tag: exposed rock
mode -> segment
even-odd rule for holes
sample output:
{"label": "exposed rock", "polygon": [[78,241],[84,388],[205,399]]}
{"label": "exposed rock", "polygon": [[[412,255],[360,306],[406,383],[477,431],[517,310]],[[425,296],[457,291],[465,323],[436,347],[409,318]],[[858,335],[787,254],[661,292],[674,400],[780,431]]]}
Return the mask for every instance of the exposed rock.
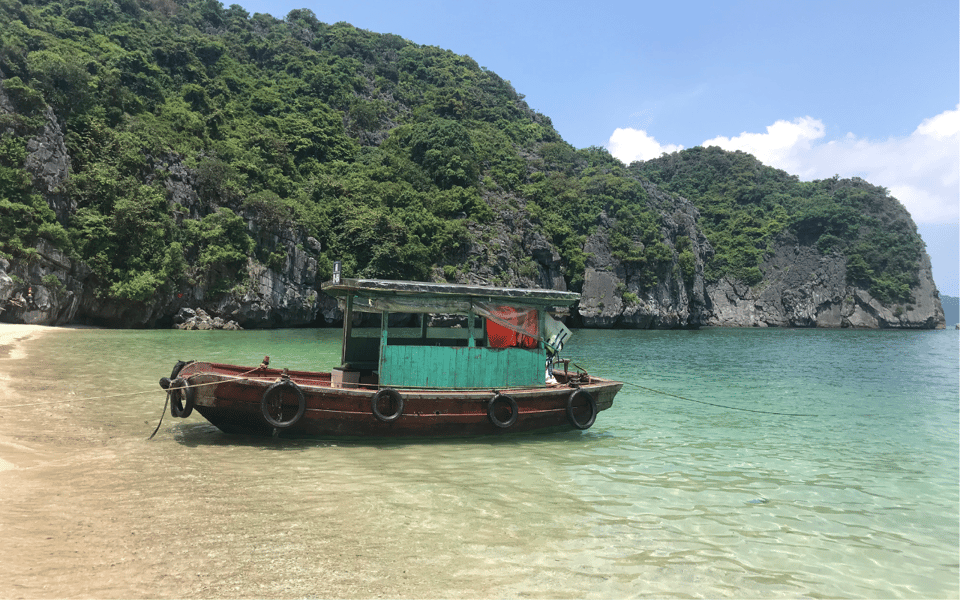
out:
{"label": "exposed rock", "polygon": [[16,290],[16,284],[12,278],[7,273],[10,267],[10,263],[2,257],[0,257],[0,306],[4,306],[13,296]]}
{"label": "exposed rock", "polygon": [[0,262],[0,317],[0,321],[17,323],[53,325],[62,325],[73,321],[80,306],[80,298],[84,289],[84,282],[89,275],[89,269],[81,263],[76,263],[48,242],[42,239],[37,244],[35,257],[29,261]]}
{"label": "exposed rock", "polygon": [[[699,213],[692,203],[681,197],[667,195],[648,183],[643,182],[652,207],[662,214],[662,233],[664,242],[673,252],[672,260],[657,271],[655,283],[646,280],[640,267],[625,264],[614,257],[608,243],[608,232],[617,224],[614,219],[601,214],[600,225],[587,241],[585,251],[588,256],[579,313],[583,326],[609,328],[676,328],[695,327],[701,324],[707,304],[703,274],[703,262],[713,255],[713,249],[696,223]],[[676,247],[684,238],[694,258],[694,270],[692,278],[685,278]]]}
{"label": "exposed rock", "polygon": [[65,145],[64,135],[52,109],[48,106],[45,112],[45,124],[41,133],[28,141],[27,146],[28,154],[24,165],[33,177],[34,185],[47,201],[61,223],[66,224],[71,216],[77,209],[76,200],[67,194],[65,185],[69,178],[71,161]]}
{"label": "exposed rock", "polygon": [[760,267],[765,279],[754,289],[742,283],[725,278],[707,287],[711,314],[703,321],[702,325],[749,327],[779,327],[930,328],[943,327],[943,314],[932,278],[929,259],[925,253],[921,262],[920,284],[914,291],[913,301],[907,305],[884,306],[867,291],[848,284],[846,280],[846,258],[840,254],[821,255],[814,246],[801,244],[793,234],[782,234],[774,244],[775,250]]}
{"label": "exposed rock", "polygon": [[[31,175],[34,187],[39,194],[43,196],[61,224],[66,224],[77,207],[76,202],[66,192],[66,184],[69,178],[71,162],[66,148],[64,134],[52,107],[46,105],[43,111],[43,126],[38,131],[32,127],[14,128],[17,134],[28,138],[26,144],[27,156],[23,166]],[[0,78],[0,113],[16,113],[16,108],[5,91],[2,78]]]}
{"label": "exposed rock", "polygon": [[167,192],[168,198],[174,206],[174,213],[178,226],[185,218],[196,220],[204,216],[203,205],[196,190],[196,184],[194,174],[184,166],[180,157],[174,154],[169,154],[159,157],[151,158],[150,165],[154,174],[147,178],[148,182],[156,178],[162,179],[163,185]]}
{"label": "exposed rock", "polygon": [[200,308],[196,309],[182,308],[174,318],[174,328],[184,330],[242,330],[243,328],[233,320],[225,321],[219,316],[211,318],[207,312]]}
{"label": "exposed rock", "polygon": [[212,305],[214,311],[238,322],[245,328],[258,328],[304,326],[316,322],[320,306],[318,301],[317,260],[307,248],[319,248],[319,242],[305,235],[302,230],[288,226],[265,227],[257,222],[251,214],[247,224],[259,247],[273,249],[273,253],[282,252],[283,262],[268,266],[250,258],[247,265],[247,284],[244,290],[224,296]]}
{"label": "exposed rock", "polygon": [[620,321],[623,312],[624,304],[621,297],[617,292],[617,287],[622,284],[623,278],[608,270],[601,270],[593,266],[587,266],[584,278],[583,294],[579,306],[579,314],[585,325],[591,327],[612,328]]}
{"label": "exposed rock", "polygon": [[487,200],[494,209],[495,217],[491,223],[480,225],[472,224],[470,228],[473,239],[461,256],[445,257],[463,270],[456,279],[457,282],[484,285],[526,287],[566,290],[560,254],[536,228],[519,208],[524,201],[512,196],[502,198],[488,195]]}

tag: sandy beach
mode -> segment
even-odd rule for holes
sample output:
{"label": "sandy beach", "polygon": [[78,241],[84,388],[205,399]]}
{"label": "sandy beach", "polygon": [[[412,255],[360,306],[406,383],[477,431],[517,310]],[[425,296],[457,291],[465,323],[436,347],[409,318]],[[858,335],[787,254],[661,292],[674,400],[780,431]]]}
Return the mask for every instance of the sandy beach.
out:
{"label": "sandy beach", "polygon": [[111,453],[95,433],[77,419],[88,407],[72,394],[71,382],[61,376],[42,352],[29,350],[30,343],[46,336],[71,336],[83,328],[0,324],[0,506],[0,537],[0,598],[62,598],[155,597],[163,594],[149,592],[148,582],[153,581],[156,567],[130,563],[103,570],[116,560],[116,549],[130,550],[122,535],[129,525],[107,515],[108,499],[101,494],[89,493],[91,477],[80,475],[87,463],[103,465],[109,462]]}
{"label": "sandy beach", "polygon": [[[156,380],[127,384],[130,398],[117,399],[118,377],[91,356],[91,371],[77,370],[76,364],[88,362],[81,355],[68,365],[61,352],[47,353],[47,348],[73,347],[84,328],[0,324],[0,507],[0,598],[161,598],[444,597],[443,564],[431,556],[417,562],[421,576],[411,582],[407,570],[411,567],[386,551],[382,528],[367,513],[359,512],[353,484],[346,480],[346,490],[330,491],[319,498],[315,485],[286,497],[307,503],[290,515],[273,493],[239,494],[231,477],[220,477],[223,467],[252,483],[262,480],[261,456],[275,448],[269,444],[220,445],[215,434],[199,433],[204,450],[196,453],[175,438],[183,434],[179,423],[168,419],[155,439],[147,441],[163,405],[163,391],[141,392]],[[321,510],[320,528],[304,527],[303,516]],[[89,381],[112,377],[102,399]],[[116,407],[122,400],[134,411],[107,413],[104,406]],[[223,511],[214,508],[221,502],[241,502],[241,508]],[[296,485],[299,479],[280,478],[284,485]],[[338,480],[327,475],[324,490]],[[300,454],[283,452],[279,459]]]}
{"label": "sandy beach", "polygon": [[[22,367],[22,363],[27,356],[23,348],[23,343],[32,338],[54,331],[64,331],[63,329],[36,325],[12,324],[0,323],[0,406],[10,406],[20,399],[13,393],[10,383],[15,371],[20,374],[22,371],[14,367]],[[18,456],[24,452],[30,450],[6,437],[0,428],[0,471],[8,470],[16,468],[16,463],[12,460],[14,455]]]}
{"label": "sandy beach", "polygon": [[14,324],[0,323],[0,359],[11,359],[15,360],[24,358],[25,354],[21,346],[23,342],[35,336],[51,331],[62,330],[62,328],[58,328],[36,325]]}

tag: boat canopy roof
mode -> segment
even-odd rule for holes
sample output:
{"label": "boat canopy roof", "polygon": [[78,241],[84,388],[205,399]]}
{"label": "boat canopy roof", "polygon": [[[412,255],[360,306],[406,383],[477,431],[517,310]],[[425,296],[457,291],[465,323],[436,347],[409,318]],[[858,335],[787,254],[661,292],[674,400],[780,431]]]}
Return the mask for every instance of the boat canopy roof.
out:
{"label": "boat canopy roof", "polygon": [[544,309],[569,307],[579,300],[580,294],[573,292],[537,289],[503,288],[455,284],[362,279],[343,279],[341,283],[326,283],[322,285],[323,291],[332,296],[344,299],[352,297],[352,309],[367,312],[449,313],[468,313],[474,311],[477,305],[513,306]]}

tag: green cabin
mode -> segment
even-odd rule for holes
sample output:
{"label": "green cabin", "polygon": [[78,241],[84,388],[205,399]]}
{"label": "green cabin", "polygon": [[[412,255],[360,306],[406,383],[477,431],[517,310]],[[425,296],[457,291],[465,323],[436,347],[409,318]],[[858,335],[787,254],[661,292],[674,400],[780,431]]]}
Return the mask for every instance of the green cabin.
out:
{"label": "green cabin", "polygon": [[[544,386],[547,352],[558,349],[571,333],[549,313],[564,312],[579,299],[579,294],[571,292],[361,279],[333,281],[322,286],[326,293],[339,299],[344,313],[342,364],[333,374],[334,384],[340,379],[344,388],[357,384],[374,384],[384,387],[437,389],[493,389]],[[380,313],[380,327],[353,327],[354,312]],[[418,315],[419,326],[391,326],[391,315]],[[457,325],[431,326],[431,315],[462,316],[458,319],[434,319],[435,322],[457,320]],[[409,317],[394,322],[411,322]]]}

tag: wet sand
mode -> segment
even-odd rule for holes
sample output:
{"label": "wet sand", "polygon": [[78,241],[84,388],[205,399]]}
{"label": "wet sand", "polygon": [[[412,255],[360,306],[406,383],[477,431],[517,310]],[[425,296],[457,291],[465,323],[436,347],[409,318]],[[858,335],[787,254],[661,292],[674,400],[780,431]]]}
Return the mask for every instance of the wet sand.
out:
{"label": "wet sand", "polygon": [[[101,528],[75,522],[77,511],[87,500],[76,496],[67,481],[75,466],[91,455],[89,446],[96,445],[91,436],[68,417],[78,409],[66,403],[61,383],[39,374],[46,359],[41,356],[30,356],[24,345],[37,337],[72,335],[77,330],[31,325],[0,324],[0,506],[0,598],[120,597],[124,594],[121,587],[112,592],[103,587],[103,572],[93,567],[112,541],[110,533]],[[88,513],[91,520],[99,518],[94,510]]]}
{"label": "wet sand", "polygon": [[20,378],[24,376],[23,361],[28,357],[22,345],[27,340],[52,331],[65,331],[65,329],[47,327],[35,325],[19,325],[0,323],[0,407],[11,407],[2,409],[0,424],[0,471],[18,469],[18,463],[25,466],[31,463],[30,456],[36,453],[30,448],[18,443],[8,436],[3,425],[11,422],[9,413],[23,407],[15,406],[24,400],[15,390],[11,382],[14,376]]}
{"label": "wet sand", "polygon": [[[487,597],[490,591],[482,577],[457,590],[442,584],[453,554],[422,556],[417,576],[392,554],[399,541],[387,542],[369,515],[358,511],[351,488],[316,499],[315,492],[296,495],[314,511],[323,510],[323,536],[302,534],[296,515],[286,515],[269,493],[251,509],[233,512],[210,510],[219,500],[239,497],[228,480],[205,498],[207,482],[177,471],[178,461],[186,460],[183,444],[172,442],[178,428],[167,419],[155,440],[145,441],[157,423],[163,396],[159,388],[149,396],[139,396],[148,407],[131,428],[129,414],[103,412],[116,401],[88,398],[79,375],[66,372],[60,359],[44,355],[43,349],[64,336],[83,335],[82,329],[0,324],[0,598],[258,598]],[[292,522],[290,533],[271,526],[272,520]],[[209,451],[230,457],[232,448],[208,447]]]}

